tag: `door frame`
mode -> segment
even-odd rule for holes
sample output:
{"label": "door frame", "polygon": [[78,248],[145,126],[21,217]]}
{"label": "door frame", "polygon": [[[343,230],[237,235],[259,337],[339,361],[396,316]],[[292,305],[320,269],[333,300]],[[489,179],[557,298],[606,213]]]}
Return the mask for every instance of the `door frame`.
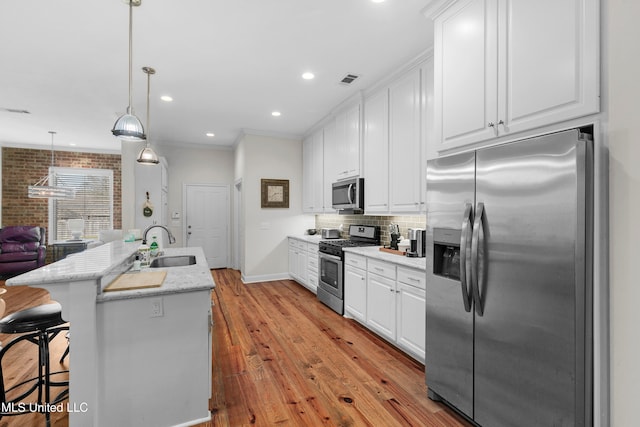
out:
{"label": "door frame", "polygon": [[188,247],[187,244],[187,191],[189,187],[200,187],[223,188],[225,191],[227,196],[226,219],[227,260],[227,264],[231,263],[231,247],[230,229],[231,231],[230,222],[231,218],[230,205],[230,190],[229,185],[225,184],[205,183],[183,183],[182,194],[182,209],[183,213],[182,218],[182,231],[183,247]]}
{"label": "door frame", "polygon": [[242,267],[243,242],[241,238],[241,227],[243,227],[243,218],[242,214],[243,208],[242,194],[243,188],[243,181],[241,177],[234,182],[233,194],[234,198],[233,202],[234,210],[233,216],[234,220],[233,229],[233,258],[232,265],[234,269],[241,271]]}

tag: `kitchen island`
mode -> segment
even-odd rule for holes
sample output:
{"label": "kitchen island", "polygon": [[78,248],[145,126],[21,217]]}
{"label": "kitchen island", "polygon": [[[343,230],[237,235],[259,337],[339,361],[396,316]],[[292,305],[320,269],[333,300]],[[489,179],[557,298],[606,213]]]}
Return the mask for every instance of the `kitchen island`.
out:
{"label": "kitchen island", "polygon": [[140,243],[112,242],[68,257],[62,260],[8,280],[7,285],[24,285],[46,289],[54,300],[62,304],[63,318],[70,322],[71,344],[69,418],[69,426],[141,426],[190,425],[208,420],[210,416],[208,405],[211,389],[211,346],[210,342],[211,312],[210,292],[215,285],[201,248],[166,248],[164,256],[195,255],[196,264],[187,266],[145,269],[151,271],[167,271],[160,287],[107,292],[105,288],[123,274],[144,274],[129,271]]}

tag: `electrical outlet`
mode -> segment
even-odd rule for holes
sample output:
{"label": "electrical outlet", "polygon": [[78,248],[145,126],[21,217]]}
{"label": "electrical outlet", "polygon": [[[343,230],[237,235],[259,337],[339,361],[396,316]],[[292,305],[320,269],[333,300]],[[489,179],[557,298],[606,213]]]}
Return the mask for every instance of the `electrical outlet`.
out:
{"label": "electrical outlet", "polygon": [[162,298],[156,298],[158,299],[153,299],[151,300],[151,304],[150,317],[162,317],[163,315],[163,303]]}

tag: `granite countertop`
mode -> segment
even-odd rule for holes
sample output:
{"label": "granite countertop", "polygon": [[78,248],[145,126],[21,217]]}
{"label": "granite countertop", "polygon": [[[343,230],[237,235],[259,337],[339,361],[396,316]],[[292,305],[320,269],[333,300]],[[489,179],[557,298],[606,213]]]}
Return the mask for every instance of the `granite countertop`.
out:
{"label": "granite countertop", "polygon": [[109,278],[113,279],[130,267],[140,242],[129,242],[115,241],[71,255],[61,260],[14,277],[7,280],[6,285],[27,285],[36,287],[42,284],[67,283],[71,281],[92,280],[99,280],[103,282]]}
{"label": "granite countertop", "polygon": [[319,233],[315,235],[289,235],[288,237],[303,241],[305,242],[317,244],[322,240],[320,233]]}
{"label": "granite countertop", "polygon": [[[101,293],[97,298],[98,303],[109,301],[162,295],[211,289],[215,287],[215,283],[208,265],[203,251],[201,247],[169,248],[163,249],[163,256],[196,255],[196,264],[192,265],[175,267],[155,268],[143,268],[141,272],[148,271],[166,271],[167,275],[160,287],[119,291],[105,292]],[[123,274],[141,274],[138,271],[130,271]],[[103,284],[102,288],[106,287],[108,284]]]}
{"label": "granite countertop", "polygon": [[343,251],[347,253],[352,253],[396,264],[401,266],[418,269],[426,272],[426,261],[424,257],[420,258],[413,258],[381,251],[380,250],[380,246],[368,246],[366,247],[355,247],[343,248]]}
{"label": "granite countertop", "polygon": [[122,274],[140,274],[136,272],[127,272],[131,267],[140,242],[129,242],[115,241],[97,247],[73,254],[59,261],[11,278],[7,280],[6,285],[25,285],[35,287],[43,285],[64,285],[70,282],[87,281],[96,281],[97,285],[96,293],[98,302],[121,299],[126,299],[165,294],[194,291],[214,288],[215,285],[202,248],[197,247],[177,248],[168,247],[163,250],[164,256],[187,255],[196,255],[196,265],[178,267],[154,268],[148,271],[168,271],[161,287],[103,293],[102,290]]}

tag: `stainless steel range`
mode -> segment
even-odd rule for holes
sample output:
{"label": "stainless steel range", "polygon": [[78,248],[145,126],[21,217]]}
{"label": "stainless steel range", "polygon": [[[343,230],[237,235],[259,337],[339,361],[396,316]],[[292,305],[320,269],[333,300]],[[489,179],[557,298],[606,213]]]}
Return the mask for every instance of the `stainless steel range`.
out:
{"label": "stainless steel range", "polygon": [[343,283],[344,271],[343,265],[344,255],[343,248],[347,247],[368,246],[375,246],[380,244],[380,226],[356,225],[350,225],[349,230],[350,239],[322,240],[319,244],[319,278],[317,292],[317,298],[322,302],[333,310],[342,315],[344,304],[343,300],[344,294],[344,281]]}

